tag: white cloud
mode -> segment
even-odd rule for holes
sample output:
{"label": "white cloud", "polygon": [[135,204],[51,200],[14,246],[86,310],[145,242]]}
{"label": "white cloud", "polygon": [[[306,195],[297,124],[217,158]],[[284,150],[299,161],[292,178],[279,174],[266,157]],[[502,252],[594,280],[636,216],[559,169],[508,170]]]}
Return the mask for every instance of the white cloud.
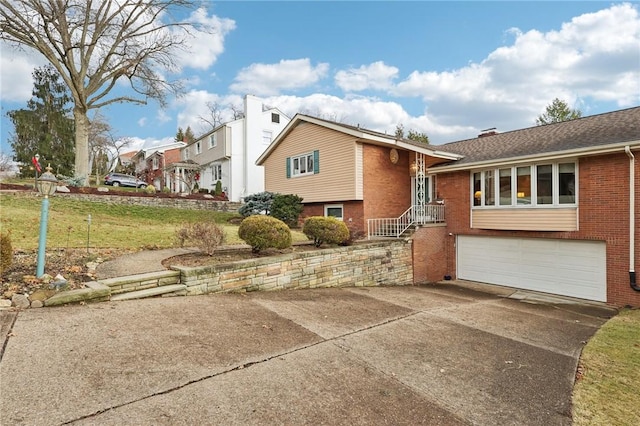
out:
{"label": "white cloud", "polygon": [[267,103],[276,106],[292,118],[298,112],[351,125],[357,125],[372,130],[394,134],[397,124],[403,124],[406,131],[411,129],[420,132],[426,133],[433,142],[440,142],[460,139],[476,131],[472,127],[461,125],[441,125],[425,114],[417,117],[412,117],[399,103],[363,97],[342,98],[323,94],[315,94],[304,97],[286,96],[275,96],[266,99]]}
{"label": "white cloud", "polygon": [[218,57],[224,52],[224,41],[226,36],[237,27],[234,20],[225,18],[220,18],[214,15],[208,16],[206,8],[200,8],[193,12],[188,21],[203,29],[202,31],[192,30],[192,36],[187,41],[184,47],[186,51],[181,51],[177,53],[178,61],[182,68],[191,68],[204,70],[208,68],[216,62]]}
{"label": "white cloud", "polygon": [[389,92],[396,96],[407,97],[419,96],[429,105],[430,117],[443,125],[464,122],[476,128],[496,127],[508,130],[532,125],[535,118],[556,96],[573,104],[585,99],[606,102],[616,102],[620,108],[640,104],[640,20],[637,8],[625,3],[593,13],[581,15],[562,25],[561,30],[544,33],[533,30],[524,33],[517,29],[507,30],[514,38],[513,44],[495,49],[481,63],[446,72],[415,71]]}
{"label": "white cloud", "polygon": [[248,93],[260,96],[267,96],[279,94],[283,91],[292,90],[303,88],[314,84],[326,76],[329,68],[328,63],[320,63],[314,67],[308,57],[303,59],[289,60],[282,60],[276,64],[265,64],[257,63],[243,69],[239,72],[230,88],[234,93]]}
{"label": "white cloud", "polygon": [[394,79],[397,78],[399,70],[395,67],[386,65],[381,60],[368,65],[364,65],[358,68],[351,68],[347,70],[338,71],[335,76],[336,85],[346,92],[356,91],[360,91],[369,89],[382,90],[390,88]]}
{"label": "white cloud", "polygon": [[147,121],[147,117],[142,117],[144,118],[140,118],[137,123],[140,127],[144,127],[146,125]]}
{"label": "white cloud", "polygon": [[26,102],[32,97],[33,83],[32,74],[35,68],[44,65],[48,63],[40,54],[33,51],[24,50],[15,48],[4,41],[0,41],[0,82],[1,86],[0,95],[0,99],[4,102]]}

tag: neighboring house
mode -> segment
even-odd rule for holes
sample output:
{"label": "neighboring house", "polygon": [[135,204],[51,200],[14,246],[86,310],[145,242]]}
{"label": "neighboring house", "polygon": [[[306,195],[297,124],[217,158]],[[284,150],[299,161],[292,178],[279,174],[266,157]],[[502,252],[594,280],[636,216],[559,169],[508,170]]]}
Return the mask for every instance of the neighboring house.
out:
{"label": "neighboring house", "polygon": [[180,148],[171,148],[173,149],[168,149],[163,152],[159,151],[155,151],[146,158],[146,181],[154,186],[158,190],[162,190],[166,187],[170,189],[175,184],[175,180],[170,172],[172,165],[180,161]]}
{"label": "neighboring house", "polygon": [[298,114],[257,161],[265,167],[266,191],[294,193],[304,198],[304,215],[335,215],[372,237],[398,235],[413,227],[414,282],[434,282],[445,278],[463,279],[622,305],[640,306],[640,293],[635,271],[640,262],[640,108],[632,108],[560,123],[480,136],[476,138],[437,146],[427,146],[358,128]]}
{"label": "neighboring house", "polygon": [[182,162],[194,162],[200,165],[198,185],[201,189],[214,190],[217,182],[220,181],[223,189],[230,201],[240,201],[247,195],[264,191],[264,171],[262,167],[256,165],[256,160],[285,126],[289,123],[290,119],[276,108],[266,108],[260,99],[251,95],[246,95],[244,101],[244,117],[225,123],[206,133],[182,149]]}
{"label": "neighboring house", "polygon": [[115,170],[118,165],[119,164],[123,169],[127,169],[130,164],[131,166],[132,162],[132,158],[139,152],[137,151],[131,151],[120,154],[118,158],[118,163],[114,164],[113,170],[109,170],[111,171],[115,171]]}
{"label": "neighboring house", "polygon": [[169,150],[179,149],[185,146],[186,142],[173,142],[166,144],[142,149],[136,152],[131,158],[131,162],[134,166],[134,173],[136,176],[150,184],[155,184],[156,177],[160,176],[160,172],[164,167],[159,167],[158,169],[154,169],[154,164],[159,164],[159,158],[155,155],[156,163],[151,161],[155,153],[162,154]]}

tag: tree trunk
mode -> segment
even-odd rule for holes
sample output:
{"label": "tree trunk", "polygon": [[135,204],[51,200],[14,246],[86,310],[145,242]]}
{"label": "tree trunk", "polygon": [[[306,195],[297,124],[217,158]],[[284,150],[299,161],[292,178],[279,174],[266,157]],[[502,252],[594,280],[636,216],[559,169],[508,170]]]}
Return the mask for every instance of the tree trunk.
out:
{"label": "tree trunk", "polygon": [[75,177],[81,177],[83,181],[82,186],[89,186],[89,149],[88,145],[89,123],[88,117],[86,112],[75,106],[73,113],[74,115],[76,129],[75,134]]}

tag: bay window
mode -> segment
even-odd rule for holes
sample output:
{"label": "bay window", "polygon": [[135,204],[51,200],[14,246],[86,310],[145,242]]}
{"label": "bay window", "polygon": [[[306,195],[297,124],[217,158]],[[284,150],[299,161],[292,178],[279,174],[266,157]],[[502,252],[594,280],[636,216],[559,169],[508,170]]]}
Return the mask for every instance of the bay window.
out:
{"label": "bay window", "polygon": [[550,207],[564,205],[573,205],[577,204],[576,191],[576,163],[572,162],[565,163],[546,163],[485,170],[472,173],[472,206],[477,207],[504,207],[533,206]]}

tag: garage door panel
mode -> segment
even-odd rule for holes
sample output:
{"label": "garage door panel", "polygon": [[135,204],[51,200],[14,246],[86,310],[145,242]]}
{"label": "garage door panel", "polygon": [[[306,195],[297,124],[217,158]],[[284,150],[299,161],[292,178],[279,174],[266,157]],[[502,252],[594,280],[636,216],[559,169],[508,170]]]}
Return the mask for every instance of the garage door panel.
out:
{"label": "garage door panel", "polygon": [[457,245],[458,278],[507,286],[599,301],[606,301],[606,246],[604,242],[549,239],[488,237],[480,236],[458,236]]}

